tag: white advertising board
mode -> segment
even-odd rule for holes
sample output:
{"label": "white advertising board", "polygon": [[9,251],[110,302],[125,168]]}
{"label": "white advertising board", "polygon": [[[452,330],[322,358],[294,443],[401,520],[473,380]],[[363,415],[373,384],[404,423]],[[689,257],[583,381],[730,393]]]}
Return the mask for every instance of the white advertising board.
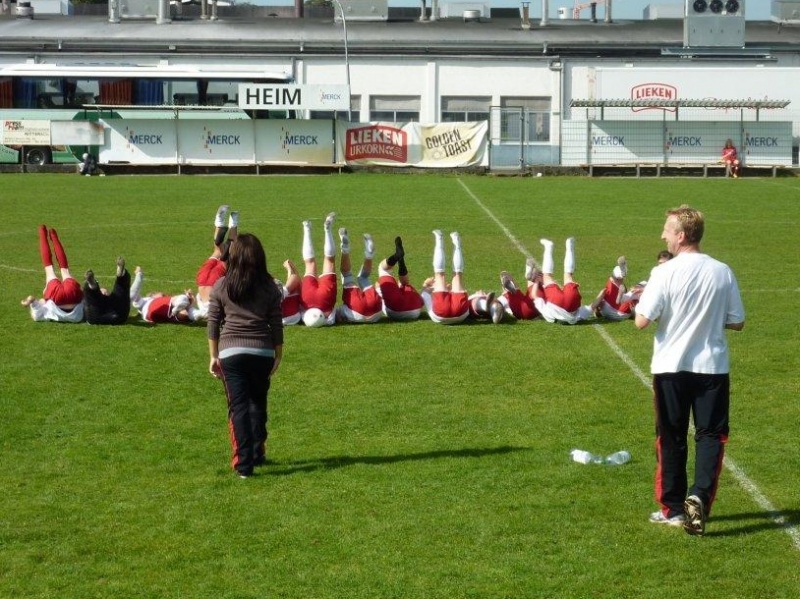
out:
{"label": "white advertising board", "polygon": [[255,144],[254,121],[237,121],[207,120],[205,121],[179,121],[178,152],[179,161],[183,164],[255,164]]}
{"label": "white advertising board", "polygon": [[50,121],[44,120],[18,120],[3,120],[0,142],[6,145],[41,145],[46,146],[50,145]]}
{"label": "white advertising board", "polygon": [[256,160],[260,163],[273,163],[329,165],[334,163],[333,121],[328,119],[322,120],[269,120],[256,121]]}
{"label": "white advertising board", "polygon": [[759,122],[703,121],[614,121],[598,120],[589,122],[588,140],[586,135],[573,135],[565,137],[563,159],[564,165],[595,164],[635,164],[639,163],[674,164],[714,164],[720,159],[721,150],[728,138],[732,140],[744,165],[768,165],[791,166],[792,148],[792,123],[788,121]]}
{"label": "white advertising board", "polygon": [[290,84],[239,84],[238,97],[239,107],[243,109],[284,109],[333,111],[338,110],[348,110],[350,106],[350,89],[348,85]]}
{"label": "white advertising board", "polygon": [[78,145],[97,146],[104,144],[104,127],[102,123],[86,121],[51,121],[51,141],[52,145]]}
{"label": "white advertising board", "polygon": [[212,120],[176,120],[143,119],[139,120],[108,120],[104,124],[108,131],[105,142],[100,149],[99,160],[100,164],[121,163],[149,165],[195,164],[226,164],[237,165],[263,163],[332,164],[334,159],[333,129],[332,120]]}
{"label": "white advertising board", "polygon": [[177,132],[176,127],[177,121],[143,119],[141,120],[108,120],[103,123],[108,131],[103,147],[100,149],[98,159],[101,164],[120,163],[126,163],[146,165],[165,164],[175,164],[177,157]]}

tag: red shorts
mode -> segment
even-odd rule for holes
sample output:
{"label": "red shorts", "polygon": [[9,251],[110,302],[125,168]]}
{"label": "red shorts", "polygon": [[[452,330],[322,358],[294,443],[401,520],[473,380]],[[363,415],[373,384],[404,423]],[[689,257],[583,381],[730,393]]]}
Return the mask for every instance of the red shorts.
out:
{"label": "red shorts", "polygon": [[44,290],[43,298],[47,300],[52,300],[57,306],[72,305],[80,303],[83,297],[83,292],[80,284],[74,278],[67,278],[62,281],[58,279],[52,279],[48,281]]}
{"label": "red shorts", "polygon": [[573,312],[579,309],[581,305],[582,298],[580,293],[578,284],[574,283],[566,283],[562,289],[556,284],[547,285],[544,289],[544,296],[547,301],[569,312]]}
{"label": "red shorts", "polygon": [[[603,298],[606,304],[615,310],[622,311],[618,299],[620,295],[619,292],[619,286],[615,284],[612,280],[608,280],[606,285]],[[628,305],[628,313],[630,310],[630,303],[626,302]]]}
{"label": "red shorts", "polygon": [[284,298],[281,303],[282,315],[283,318],[290,318],[300,313],[301,308],[300,301],[300,294],[295,293]]}
{"label": "red shorts", "polygon": [[413,286],[409,285],[398,285],[397,281],[391,276],[381,276],[379,279],[379,284],[382,297],[387,309],[396,312],[407,312],[421,309],[424,304],[421,296]]}
{"label": "red shorts", "polygon": [[508,302],[508,306],[515,318],[525,320],[534,319],[540,316],[539,312],[536,308],[532,299],[519,289],[512,293],[506,291],[503,295]]}
{"label": "red shorts", "polygon": [[370,287],[364,290],[354,286],[343,289],[342,303],[354,312],[366,318],[369,318],[381,312],[383,308],[382,300],[375,287]]}
{"label": "red shorts", "polygon": [[327,315],[334,309],[337,297],[337,277],[335,273],[329,273],[315,277],[311,275],[304,276],[302,280],[301,291],[301,302],[305,309],[317,308]]}
{"label": "red shorts", "polygon": [[441,318],[458,318],[470,312],[470,306],[467,292],[434,291],[432,294],[432,309],[435,315]]}
{"label": "red shorts", "polygon": [[196,276],[196,283],[198,287],[205,286],[213,286],[218,279],[225,275],[226,271],[226,264],[221,260],[214,258],[208,258],[201,266]]}

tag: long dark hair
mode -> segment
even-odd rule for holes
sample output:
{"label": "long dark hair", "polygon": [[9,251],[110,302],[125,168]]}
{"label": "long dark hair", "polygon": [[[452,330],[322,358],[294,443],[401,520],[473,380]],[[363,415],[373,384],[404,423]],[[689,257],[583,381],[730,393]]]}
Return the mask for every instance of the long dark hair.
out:
{"label": "long dark hair", "polygon": [[227,262],[226,281],[227,294],[233,302],[240,303],[253,298],[259,289],[271,289],[275,287],[273,278],[267,267],[266,255],[260,240],[254,235],[246,233],[238,235],[231,245],[229,257]]}

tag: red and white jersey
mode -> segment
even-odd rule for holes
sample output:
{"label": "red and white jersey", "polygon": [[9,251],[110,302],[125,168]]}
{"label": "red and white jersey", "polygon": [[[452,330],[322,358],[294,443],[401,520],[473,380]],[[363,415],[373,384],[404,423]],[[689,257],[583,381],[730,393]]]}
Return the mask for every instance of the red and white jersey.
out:
{"label": "red and white jersey", "polygon": [[380,295],[375,287],[369,287],[363,290],[358,287],[345,287],[342,295],[343,305],[339,307],[339,314],[342,319],[348,322],[369,323],[377,322],[383,316],[383,303]]}
{"label": "red and white jersey", "polygon": [[423,299],[414,287],[410,285],[401,285],[392,275],[382,275],[379,279],[379,291],[383,301],[384,311],[389,319],[401,321],[404,320],[414,320],[420,317],[421,310],[424,305]]}
{"label": "red and white jersey", "polygon": [[327,273],[316,277],[312,275],[305,275],[302,280],[300,298],[302,309],[316,308],[321,310],[327,316],[333,312],[336,303],[337,295],[337,275],[334,273]]}
{"label": "red and white jersey", "polygon": [[145,298],[139,310],[143,320],[153,323],[181,323],[190,322],[188,319],[179,317],[178,315],[173,315],[170,310],[170,304],[172,296],[163,295],[157,297]]}
{"label": "red and white jersey", "polygon": [[470,307],[467,292],[435,291],[424,289],[421,294],[429,316],[432,321],[441,324],[457,324],[463,322],[469,315]]}

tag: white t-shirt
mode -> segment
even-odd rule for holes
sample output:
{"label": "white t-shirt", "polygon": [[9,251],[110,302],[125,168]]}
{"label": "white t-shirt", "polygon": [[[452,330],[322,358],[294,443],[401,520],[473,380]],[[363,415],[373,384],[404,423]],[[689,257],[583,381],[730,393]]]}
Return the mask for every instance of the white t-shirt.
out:
{"label": "white t-shirt", "polygon": [[84,317],[84,307],[82,302],[77,304],[71,311],[65,311],[51,300],[36,299],[29,306],[31,316],[34,321],[50,321],[72,323],[79,323],[83,321]]}
{"label": "white t-shirt", "polygon": [[684,252],[654,269],[636,308],[636,313],[652,321],[658,321],[654,341],[654,349],[650,371],[655,374],[685,371],[704,374],[725,374],[729,372],[729,358],[725,325],[743,323],[745,315],[737,281],[732,271],[727,265],[699,252]]}

